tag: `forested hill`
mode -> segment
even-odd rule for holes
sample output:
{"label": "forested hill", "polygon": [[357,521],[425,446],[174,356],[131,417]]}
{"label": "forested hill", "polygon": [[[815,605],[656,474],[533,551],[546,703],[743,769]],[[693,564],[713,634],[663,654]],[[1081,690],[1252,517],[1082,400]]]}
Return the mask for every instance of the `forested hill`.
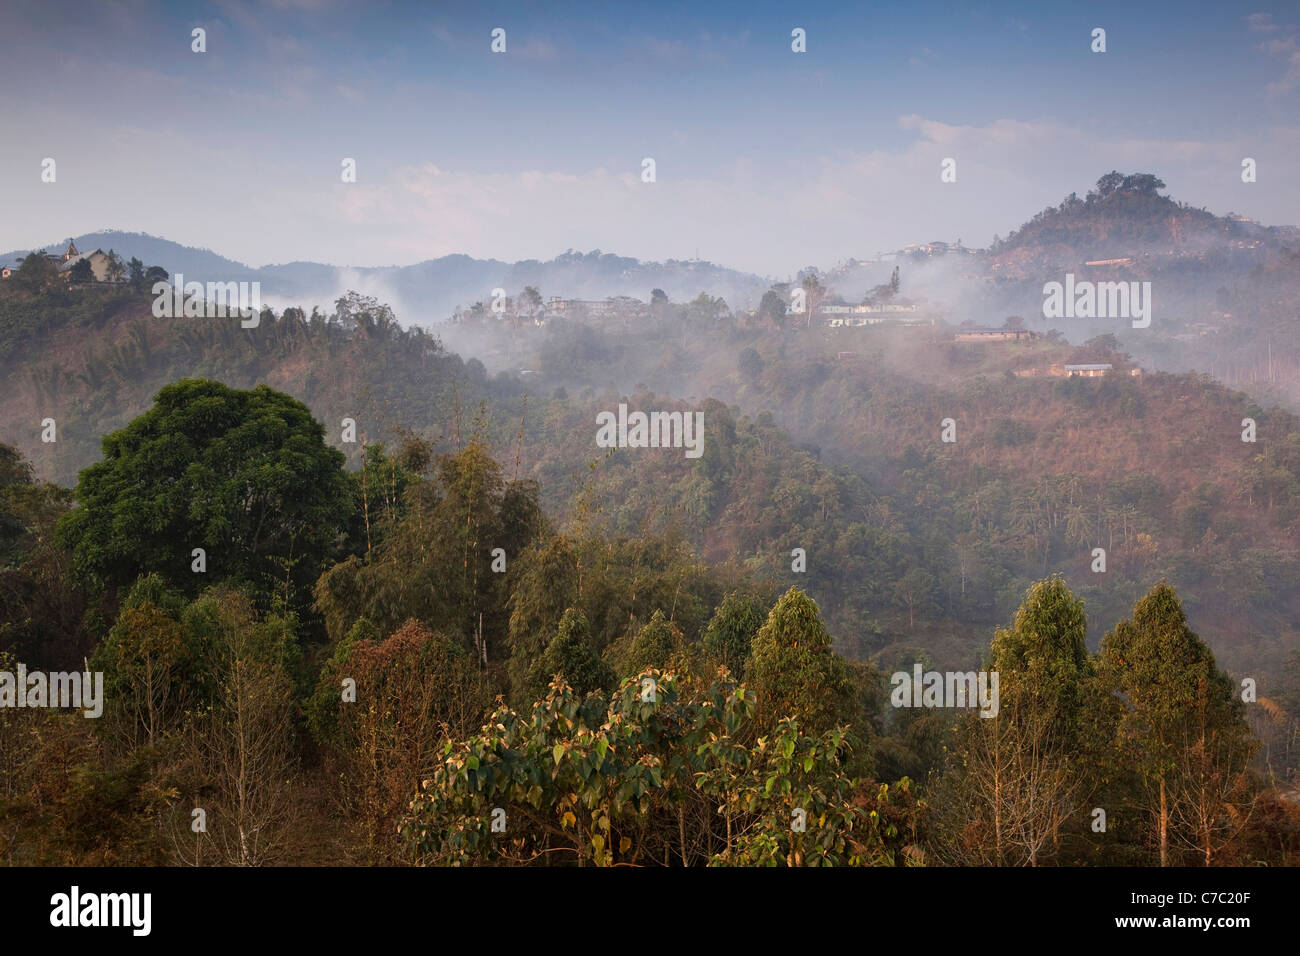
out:
{"label": "forested hill", "polygon": [[[673,354],[684,383],[668,395],[621,384],[609,367],[582,368],[589,386],[571,384],[581,356],[569,349],[541,376],[488,375],[481,362],[451,354],[424,330],[402,328],[388,308],[359,296],[344,297],[331,315],[267,312],[254,330],[230,321],[153,319],[146,294],[86,289],[40,299],[0,298],[4,397],[0,440],[17,445],[43,477],[71,488],[79,470],[98,458],[100,439],[146,410],[161,386],[185,377],[215,378],[238,388],[263,383],[303,400],[356,467],[363,443],[388,442],[413,431],[450,450],[480,429],[509,473],[540,480],[544,505],[553,518],[629,535],[674,528],[708,560],[742,563],[782,584],[802,584],[818,599],[841,649],[890,663],[915,657],[972,664],[989,627],[1005,621],[1031,581],[1061,570],[1088,605],[1092,643],[1161,576],[1175,584],[1205,637],[1228,666],[1253,672],[1279,664],[1300,635],[1297,545],[1300,516],[1300,423],[1284,411],[1255,408],[1241,395],[1191,375],[1092,380],[1025,379],[959,364],[941,383],[903,375],[885,359],[842,362],[789,346],[786,338],[731,329],[700,330]],[[689,460],[678,450],[604,451],[594,446],[595,415],[623,401],[638,409],[703,409],[706,437],[703,457]],[[922,345],[918,363],[936,368],[951,360],[951,345]],[[1258,442],[1240,441],[1245,416],[1257,420]],[[344,418],[357,421],[357,444],[342,443]],[[46,418],[57,421],[57,443],[39,441]],[[954,419],[957,442],[940,441],[940,422]],[[807,553],[807,572],[790,570],[796,547]],[[1106,571],[1092,571],[1095,547],[1106,549]],[[1022,364],[1070,357],[1025,353]]]}
{"label": "forested hill", "polygon": [[1073,192],[1056,207],[1047,207],[1002,240],[995,239],[988,251],[995,263],[1005,263],[1020,254],[1044,255],[1052,252],[1081,259],[1108,259],[1145,253],[1187,252],[1228,245],[1231,241],[1270,237],[1275,231],[1235,216],[1220,216],[1159,194],[1166,184],[1149,172],[1128,175],[1112,172],[1101,177],[1083,199]]}

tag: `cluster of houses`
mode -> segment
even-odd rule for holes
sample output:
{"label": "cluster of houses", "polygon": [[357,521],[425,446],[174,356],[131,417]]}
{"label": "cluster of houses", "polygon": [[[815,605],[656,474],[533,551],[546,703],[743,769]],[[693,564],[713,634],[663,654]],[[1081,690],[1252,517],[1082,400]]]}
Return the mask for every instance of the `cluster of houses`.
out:
{"label": "cluster of houses", "polygon": [[[100,282],[110,282],[111,259],[101,248],[89,253],[83,253],[77,249],[71,238],[65,252],[52,254],[41,251],[40,255],[70,280],[72,271],[82,260],[88,263],[93,281]],[[0,267],[0,279],[10,278],[20,268],[16,265]]]}
{"label": "cluster of houses", "polygon": [[539,307],[533,307],[518,299],[504,299],[496,309],[489,304],[479,303],[472,307],[455,309],[450,320],[457,323],[472,322],[479,319],[492,319],[541,326],[558,319],[591,320],[632,320],[650,317],[650,308],[645,302],[628,296],[616,296],[601,300],[568,299],[552,295]]}
{"label": "cluster of houses", "polygon": [[[601,300],[588,300],[551,296],[539,307],[532,308],[518,299],[505,299],[497,309],[481,302],[470,308],[458,308],[452,315],[452,322],[468,322],[491,319],[541,326],[558,319],[585,321],[632,321],[650,319],[652,307],[641,300],[627,296],[616,296]],[[867,326],[888,323],[898,325],[934,325],[933,317],[919,315],[915,304],[883,304],[879,305],[820,305],[814,308],[812,318],[818,324],[834,328]],[[731,313],[722,299],[713,299],[702,305],[698,302],[688,303],[689,308],[706,310],[699,318],[706,321],[720,319]],[[734,313],[742,323],[755,317],[757,313],[751,311]],[[786,310],[789,316],[806,315],[791,308]]]}
{"label": "cluster of houses", "polygon": [[551,296],[547,300],[540,324],[549,318],[633,319],[644,318],[650,316],[650,307],[640,300],[629,296],[616,296],[601,300],[568,299],[557,296]]}
{"label": "cluster of houses", "polygon": [[905,325],[933,325],[933,319],[917,317],[918,307],[913,304],[897,304],[890,303],[879,305],[829,305],[820,307],[815,311],[822,316],[825,324],[830,328],[867,326],[887,323]]}

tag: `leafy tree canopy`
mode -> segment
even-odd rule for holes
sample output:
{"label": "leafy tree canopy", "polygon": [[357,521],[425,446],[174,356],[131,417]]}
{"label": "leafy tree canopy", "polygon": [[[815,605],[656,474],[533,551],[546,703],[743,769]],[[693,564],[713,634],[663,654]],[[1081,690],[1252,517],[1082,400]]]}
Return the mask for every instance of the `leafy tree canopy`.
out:
{"label": "leafy tree canopy", "polygon": [[[301,402],[264,386],[241,392],[211,380],[187,379],[161,389],[152,409],[103,439],[104,459],[82,471],[75,495],[80,506],[59,522],[59,542],[72,550],[75,570],[97,585],[125,585],[153,571],[189,595],[218,580],[243,581],[265,600],[275,593],[294,599],[315,580],[349,518],[353,506],[342,454],[324,444],[323,429]],[[205,550],[206,573],[192,571],[194,548]]]}

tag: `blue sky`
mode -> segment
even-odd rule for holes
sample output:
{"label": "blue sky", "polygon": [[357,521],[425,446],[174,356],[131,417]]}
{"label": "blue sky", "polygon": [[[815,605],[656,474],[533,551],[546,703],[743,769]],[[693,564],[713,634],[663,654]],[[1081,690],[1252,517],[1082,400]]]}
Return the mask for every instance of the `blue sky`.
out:
{"label": "blue sky", "polygon": [[[695,3],[359,4],[313,0],[163,4],[122,0],[91,5],[8,0],[0,11],[0,209],[0,248],[16,248],[105,227],[146,231],[258,265],[304,258],[349,265],[404,264],[454,252],[513,260],[595,248],[643,258],[702,258],[772,276],[937,238],[982,245],[1073,190],[1081,194],[1106,170],[1156,172],[1178,199],[1275,223],[1300,222],[1300,11],[1295,4],[836,4]],[[1242,184],[1239,163],[1247,155],[1259,162],[1259,182]],[[358,182],[339,182],[342,158],[357,159]],[[957,159],[957,183],[939,182],[944,157]],[[1089,51],[1094,27],[1107,29],[1107,53]],[[207,53],[192,53],[190,30],[207,29]],[[489,52],[494,27],[506,29],[506,54]],[[57,182],[39,181],[44,157],[57,161]],[[807,53],[790,51],[795,26],[807,31]],[[656,183],[639,181],[644,157],[656,160]]]}

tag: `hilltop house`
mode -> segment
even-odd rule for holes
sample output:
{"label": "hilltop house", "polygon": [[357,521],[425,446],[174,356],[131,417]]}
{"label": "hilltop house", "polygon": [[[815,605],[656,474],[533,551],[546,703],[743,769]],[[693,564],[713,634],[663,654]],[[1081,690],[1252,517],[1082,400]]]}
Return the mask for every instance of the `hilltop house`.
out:
{"label": "hilltop house", "polygon": [[[46,261],[69,282],[71,270],[81,261],[86,260],[89,264],[93,280],[97,282],[109,282],[110,257],[99,248],[90,253],[81,253],[71,238],[67,247],[62,253],[39,253]],[[17,267],[2,267],[0,271],[0,278],[8,278],[18,271]]]}
{"label": "hilltop house", "polygon": [[59,272],[70,278],[71,271],[81,260],[86,260],[90,265],[93,281],[100,282],[109,282],[109,274],[110,258],[101,248],[89,253],[81,253],[76,247],[74,242],[70,239],[68,249],[60,256],[47,256],[56,266]]}
{"label": "hilltop house", "polygon": [[109,256],[101,249],[97,249],[93,252],[86,254],[78,254],[74,257],[67,260],[58,267],[60,272],[70,276],[71,271],[81,260],[88,260],[94,281],[99,282],[109,281]]}

